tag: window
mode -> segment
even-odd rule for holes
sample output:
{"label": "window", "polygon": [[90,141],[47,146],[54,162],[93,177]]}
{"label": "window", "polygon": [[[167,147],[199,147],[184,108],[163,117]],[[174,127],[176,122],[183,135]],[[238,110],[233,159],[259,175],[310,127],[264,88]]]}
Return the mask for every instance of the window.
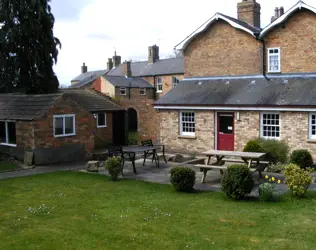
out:
{"label": "window", "polygon": [[15,122],[9,121],[0,121],[0,143],[1,145],[16,146],[16,126]]}
{"label": "window", "polygon": [[268,70],[270,72],[279,72],[281,71],[280,58],[280,49],[278,48],[269,48],[268,51]]}
{"label": "window", "polygon": [[157,92],[160,93],[161,93],[163,89],[162,88],[162,79],[161,78],[157,78],[156,80],[156,84]]}
{"label": "window", "polygon": [[195,114],[194,112],[186,111],[181,111],[180,114],[180,133],[181,135],[185,135],[194,136],[195,134]]}
{"label": "window", "polygon": [[177,84],[181,81],[176,77],[172,77],[172,86],[173,88],[177,86]]}
{"label": "window", "polygon": [[261,116],[261,137],[268,139],[279,139],[280,137],[280,115],[277,113],[262,113]]}
{"label": "window", "polygon": [[309,138],[312,139],[316,139],[316,113],[312,113],[310,114],[309,123]]}
{"label": "window", "polygon": [[145,88],[141,88],[139,89],[140,95],[146,95],[146,89]]}
{"label": "window", "polygon": [[127,92],[125,87],[121,87],[120,90],[120,95],[126,95]]}
{"label": "window", "polygon": [[106,122],[106,113],[98,113],[97,116],[97,126],[98,128],[107,127]]}
{"label": "window", "polygon": [[62,137],[75,135],[75,115],[71,115],[73,114],[69,115],[55,115],[54,118],[54,136],[57,137]]}

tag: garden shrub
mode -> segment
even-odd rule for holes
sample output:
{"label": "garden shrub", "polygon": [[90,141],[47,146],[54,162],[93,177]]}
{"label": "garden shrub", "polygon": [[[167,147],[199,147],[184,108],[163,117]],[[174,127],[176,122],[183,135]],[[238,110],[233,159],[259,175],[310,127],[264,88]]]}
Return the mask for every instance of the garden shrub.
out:
{"label": "garden shrub", "polygon": [[267,159],[274,163],[280,162],[281,163],[287,163],[289,151],[289,147],[287,143],[283,141],[267,139],[259,139],[258,141],[259,145],[263,148],[264,152],[267,153]]}
{"label": "garden shrub", "polygon": [[243,152],[256,152],[261,153],[259,152],[264,152],[263,148],[262,148],[258,142],[259,141],[254,140],[250,140],[246,145],[243,150]]}
{"label": "garden shrub", "polygon": [[122,171],[121,157],[110,157],[106,162],[105,167],[108,171],[111,176],[113,181],[115,181],[117,180],[119,175]]}
{"label": "garden shrub", "polygon": [[129,132],[128,135],[128,145],[137,145],[138,143],[138,132]]}
{"label": "garden shrub", "polygon": [[272,164],[268,166],[265,170],[266,172],[275,173],[282,173],[285,169],[285,168],[287,165],[280,163],[275,163],[277,164]]}
{"label": "garden shrub", "polygon": [[275,185],[270,183],[264,183],[259,186],[259,197],[261,201],[270,201],[272,200],[275,193]]}
{"label": "garden shrub", "polygon": [[309,168],[313,166],[313,161],[311,153],[308,150],[304,149],[300,149],[298,150],[294,150],[291,155],[290,158],[290,162],[299,166],[299,167],[304,169]]}
{"label": "garden shrub", "polygon": [[221,182],[221,188],[222,190],[227,196],[237,200],[243,198],[243,197],[251,192],[254,186],[254,183],[250,169],[246,166],[244,165],[230,165],[224,173]]}
{"label": "garden shrub", "polygon": [[312,179],[310,170],[301,169],[298,165],[293,164],[289,164],[285,169],[284,173],[285,175],[285,183],[289,185],[288,186],[294,196],[304,196],[306,193],[308,188],[311,183]]}
{"label": "garden shrub", "polygon": [[172,168],[170,174],[171,172],[170,180],[174,188],[178,191],[188,192],[193,190],[193,187],[195,183],[195,173],[192,169],[185,167],[175,167],[173,168]]}

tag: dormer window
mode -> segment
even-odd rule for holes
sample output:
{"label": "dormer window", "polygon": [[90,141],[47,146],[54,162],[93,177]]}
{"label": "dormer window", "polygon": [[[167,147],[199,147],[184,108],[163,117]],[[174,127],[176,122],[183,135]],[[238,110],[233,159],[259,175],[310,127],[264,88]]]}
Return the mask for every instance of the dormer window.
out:
{"label": "dormer window", "polygon": [[281,68],[280,53],[280,48],[269,48],[268,51],[268,72],[272,73],[281,72]]}
{"label": "dormer window", "polygon": [[173,88],[177,86],[177,84],[181,81],[176,77],[172,77],[172,86]]}

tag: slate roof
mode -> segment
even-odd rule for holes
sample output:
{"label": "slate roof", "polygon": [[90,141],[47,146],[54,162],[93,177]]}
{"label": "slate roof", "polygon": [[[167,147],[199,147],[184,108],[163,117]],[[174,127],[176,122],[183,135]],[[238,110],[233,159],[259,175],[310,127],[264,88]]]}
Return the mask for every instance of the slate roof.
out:
{"label": "slate roof", "polygon": [[316,106],[316,73],[309,75],[284,75],[277,77],[270,76],[270,82],[262,76],[245,76],[237,78],[231,77],[226,77],[193,79],[189,79],[182,81],[173,89],[154,104],[169,106],[177,105],[205,106],[250,106],[254,107],[259,106]]}
{"label": "slate roof", "polygon": [[[78,76],[71,81],[80,81],[76,83],[71,85],[69,88],[81,88],[92,83],[93,82],[99,77],[104,75],[109,71],[105,70],[102,70],[98,71],[93,71],[87,72]],[[76,79],[78,80],[75,80]]]}
{"label": "slate roof", "polygon": [[[176,57],[178,58],[165,59],[159,60],[154,63],[150,64],[149,65],[148,61],[134,62],[131,63],[131,69],[133,77],[148,76],[164,75],[177,74],[183,74],[184,72],[184,58],[182,57]],[[112,76],[124,76],[123,70],[123,66],[122,64],[115,68],[114,68],[107,73],[107,75]]]}
{"label": "slate roof", "polygon": [[91,112],[104,111],[111,111],[126,110],[110,99],[110,98],[91,90],[76,90],[68,89],[66,90],[62,90],[56,94],[38,95],[9,94],[0,94],[0,120],[34,120],[39,119],[45,115],[45,113],[57,100],[63,96],[67,96],[76,102],[81,106]]}
{"label": "slate roof", "polygon": [[103,77],[116,87],[122,87],[141,88],[154,88],[150,83],[143,79],[138,77],[128,78],[127,78],[124,76],[105,76]]}

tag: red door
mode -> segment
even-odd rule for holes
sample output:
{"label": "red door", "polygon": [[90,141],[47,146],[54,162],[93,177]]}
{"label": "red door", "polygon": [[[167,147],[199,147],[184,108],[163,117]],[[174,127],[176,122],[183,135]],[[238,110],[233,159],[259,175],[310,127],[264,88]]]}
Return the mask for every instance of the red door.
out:
{"label": "red door", "polygon": [[219,150],[234,151],[234,113],[218,113],[217,118],[217,149]]}

